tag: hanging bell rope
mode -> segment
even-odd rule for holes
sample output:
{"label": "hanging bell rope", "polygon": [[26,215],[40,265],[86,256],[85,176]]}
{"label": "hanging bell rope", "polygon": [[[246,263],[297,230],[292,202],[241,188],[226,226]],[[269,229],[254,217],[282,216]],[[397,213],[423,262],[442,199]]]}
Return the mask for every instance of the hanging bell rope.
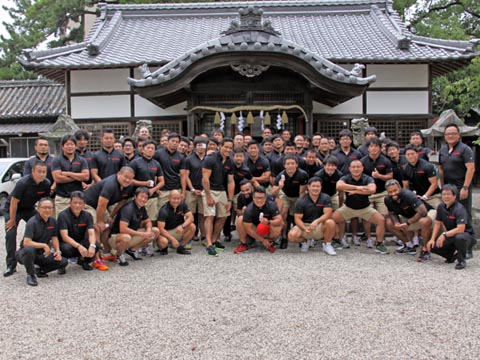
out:
{"label": "hanging bell rope", "polygon": [[271,125],[271,118],[269,112],[267,112],[264,119],[264,124],[267,125]]}
{"label": "hanging bell rope", "polygon": [[234,111],[231,116],[230,123],[231,121],[231,125],[236,125],[237,123],[237,117]]}
{"label": "hanging bell rope", "polygon": [[288,117],[285,110],[284,112],[283,110],[282,117],[282,124],[288,124]]}
{"label": "hanging bell rope", "polygon": [[214,125],[220,125],[220,120],[221,120],[219,112],[216,112],[214,118]]}
{"label": "hanging bell rope", "polygon": [[188,109],[188,113],[190,113],[199,110],[205,110],[215,112],[219,112],[221,111],[229,114],[234,112],[247,111],[259,111],[263,110],[265,111],[284,110],[289,110],[296,109],[302,113],[306,121],[308,122],[309,118],[307,114],[303,108],[297,105],[280,105],[264,106],[246,105],[244,106],[239,106],[232,108],[211,107],[205,106],[196,106],[189,110]]}
{"label": "hanging bell rope", "polygon": [[251,111],[249,111],[247,115],[247,124],[251,125],[254,124],[254,119],[253,115]]}

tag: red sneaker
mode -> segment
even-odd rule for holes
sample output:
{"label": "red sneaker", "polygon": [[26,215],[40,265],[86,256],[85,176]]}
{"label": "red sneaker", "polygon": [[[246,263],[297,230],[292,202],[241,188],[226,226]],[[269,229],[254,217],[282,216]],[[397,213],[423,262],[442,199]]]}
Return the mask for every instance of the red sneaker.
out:
{"label": "red sneaker", "polygon": [[276,245],[272,242],[267,249],[270,253],[274,253],[276,249],[275,246]]}
{"label": "red sneaker", "polygon": [[109,255],[104,255],[101,257],[103,261],[108,261],[117,263],[115,262],[119,261],[117,260],[117,256],[116,255],[108,254]]}
{"label": "red sneaker", "polygon": [[98,259],[93,263],[93,267],[101,271],[105,271],[109,270],[109,267],[101,260],[103,259]]}
{"label": "red sneaker", "polygon": [[234,250],[234,254],[237,254],[248,250],[248,246],[246,244],[240,243],[242,244],[239,244],[237,248]]}

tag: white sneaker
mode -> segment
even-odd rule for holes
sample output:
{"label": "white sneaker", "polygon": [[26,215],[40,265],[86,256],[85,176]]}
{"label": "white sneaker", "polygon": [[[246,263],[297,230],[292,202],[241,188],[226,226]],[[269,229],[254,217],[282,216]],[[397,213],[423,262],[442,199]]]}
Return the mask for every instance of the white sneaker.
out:
{"label": "white sneaker", "polygon": [[306,242],[301,243],[301,252],[308,252],[309,248],[309,246],[308,241],[304,241]]}
{"label": "white sneaker", "polygon": [[374,246],[374,240],[372,238],[368,238],[367,241],[367,248],[373,248]]}
{"label": "white sneaker", "polygon": [[326,243],[325,245],[324,243],[323,251],[328,255],[333,256],[337,255],[331,243]]}
{"label": "white sneaker", "polygon": [[146,252],[146,256],[151,257],[155,256],[154,255],[153,246],[150,244],[145,248]]}
{"label": "white sneaker", "polygon": [[353,238],[353,242],[355,246],[360,246],[360,244],[361,238],[358,236],[354,236]]}
{"label": "white sneaker", "polygon": [[309,247],[310,248],[311,248],[315,247],[316,243],[317,242],[313,239],[309,239],[308,241],[307,239],[307,243]]}
{"label": "white sneaker", "polygon": [[404,243],[403,245],[403,241],[398,238],[399,237],[394,236],[393,239],[394,242],[399,246],[403,247]]}
{"label": "white sneaker", "polygon": [[350,244],[348,243],[346,235],[344,235],[341,240],[341,243],[343,248],[348,248],[346,249],[350,248]]}

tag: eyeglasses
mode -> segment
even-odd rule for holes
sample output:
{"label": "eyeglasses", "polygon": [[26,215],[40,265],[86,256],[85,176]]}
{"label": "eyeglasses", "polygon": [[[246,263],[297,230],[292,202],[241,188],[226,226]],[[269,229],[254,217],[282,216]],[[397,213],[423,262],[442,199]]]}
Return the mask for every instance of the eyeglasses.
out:
{"label": "eyeglasses", "polygon": [[51,206],[41,206],[38,208],[47,210],[51,210],[54,208]]}
{"label": "eyeglasses", "polygon": [[454,136],[460,134],[457,132],[449,132],[444,134],[446,136]]}

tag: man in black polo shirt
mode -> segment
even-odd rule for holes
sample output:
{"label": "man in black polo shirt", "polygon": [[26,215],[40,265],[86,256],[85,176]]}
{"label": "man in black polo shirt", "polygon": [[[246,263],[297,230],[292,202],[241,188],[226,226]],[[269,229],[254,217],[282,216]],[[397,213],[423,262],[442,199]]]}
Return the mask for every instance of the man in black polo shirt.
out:
{"label": "man in black polo shirt", "polygon": [[[160,149],[155,152],[154,159],[159,162],[162,168],[165,182],[165,185],[161,188],[161,192],[158,199],[158,209],[160,209],[164,204],[168,202],[170,190],[177,190],[181,191],[181,184],[180,173],[185,157],[181,153],[177,151],[181,136],[175,133],[171,133],[168,137],[168,141],[165,147]],[[182,193],[182,199],[185,199],[185,194]]]}
{"label": "man in black polo shirt", "polygon": [[406,158],[400,154],[400,147],[398,143],[394,141],[391,141],[386,144],[386,152],[389,159],[391,161],[393,174],[393,178],[399,182],[402,187],[403,185],[403,169],[407,163]]}
{"label": "man in black polo shirt", "polygon": [[317,156],[317,154],[314,150],[310,149],[305,152],[306,171],[309,177],[310,178],[314,176],[317,172],[323,168],[323,164]]}
{"label": "man in black polo shirt", "polygon": [[271,170],[270,169],[270,163],[265,157],[260,155],[259,143],[255,140],[251,140],[247,145],[248,158],[245,160],[245,164],[248,168],[253,177],[253,185],[256,186],[261,185],[267,187],[269,184]]}
{"label": "man in black polo shirt", "polygon": [[376,128],[372,126],[370,126],[365,128],[364,132],[364,136],[365,142],[364,144],[358,147],[357,151],[359,151],[363,158],[369,154],[367,142],[372,138],[378,138],[378,132]]}
{"label": "man in black polo shirt", "polygon": [[465,208],[457,199],[457,189],[455,185],[451,184],[446,184],[442,189],[441,195],[442,197],[442,203],[438,206],[434,225],[431,237],[422,251],[418,259],[419,262],[423,262],[428,261],[429,257],[428,251],[430,251],[446,258],[446,263],[453,263],[456,258],[457,262],[455,269],[464,269],[466,266],[466,253],[474,239],[474,232],[472,226],[471,220]]}
{"label": "man in black polo shirt", "polygon": [[[136,152],[136,144],[135,140],[131,137],[127,137],[122,140],[122,152],[125,159],[125,165],[126,165],[130,166],[131,162],[136,159],[139,156]],[[155,142],[154,145],[155,147]]]}
{"label": "man in black polo shirt", "polygon": [[186,158],[180,171],[181,179],[182,193],[186,193],[185,200],[190,211],[194,214],[195,222],[200,230],[202,240],[204,240],[205,234],[202,194],[203,187],[202,182],[202,171],[203,161],[205,157],[208,139],[200,136],[199,136],[194,139],[194,152]]}
{"label": "man in black polo shirt", "polygon": [[150,219],[153,223],[157,220],[158,210],[158,197],[161,189],[165,183],[162,169],[160,164],[157,160],[153,159],[156,150],[156,146],[154,142],[148,139],[143,145],[143,154],[132,161],[129,166],[134,170],[135,174],[133,181],[133,185],[137,187],[143,186],[149,189],[149,199],[146,205],[147,212]]}
{"label": "man in black polo shirt", "polygon": [[[381,153],[382,144],[381,140],[376,137],[371,137],[366,144],[368,151],[368,155],[362,158],[361,161],[364,167],[364,173],[374,179],[376,185],[376,189],[375,193],[371,194],[369,198],[371,205],[384,216],[388,214],[388,211],[385,205],[384,199],[386,195],[385,182],[393,178],[392,166],[390,160]],[[363,223],[367,239],[367,247],[373,247],[373,240],[371,237],[371,224],[367,221]]]}
{"label": "man in black polo shirt", "polygon": [[328,138],[320,135],[316,135],[316,136],[320,136],[319,145],[317,151],[317,157],[321,160],[324,165],[325,163],[325,159],[330,155],[329,142]]}
{"label": "man in black polo shirt", "polygon": [[399,181],[392,179],[386,182],[387,195],[384,200],[389,213],[386,219],[386,229],[403,242],[403,246],[395,251],[399,254],[408,254],[415,255],[417,245],[413,240],[414,231],[421,230],[422,239],[429,239],[431,234],[432,223],[435,216],[435,210],[429,205],[423,202],[416,194],[409,190],[401,187]]}
{"label": "man in black polo shirt", "polygon": [[342,174],[349,174],[349,165],[352,160],[361,159],[362,156],[360,152],[352,148],[353,135],[351,131],[347,129],[345,129],[339,132],[339,139],[340,147],[336,150],[335,150],[330,154],[337,158],[338,165],[337,166],[339,170]]}
{"label": "man in black polo shirt", "polygon": [[83,191],[83,183],[89,180],[90,174],[87,161],[76,153],[76,138],[72,135],[65,135],[61,140],[61,147],[62,151],[58,156],[54,158],[52,165],[52,175],[56,184],[56,189],[55,206],[56,214],[58,214],[69,206],[70,196],[73,191]]}
{"label": "man in black polo shirt", "polygon": [[273,165],[282,155],[284,151],[284,144],[285,144],[283,139],[279,134],[275,134],[272,138],[273,149],[267,156],[267,160],[269,160],[271,168],[271,171]]}
{"label": "man in black polo shirt", "polygon": [[[21,264],[25,266],[27,274],[27,284],[31,286],[37,286],[38,284],[36,277],[48,277],[48,273],[58,269],[60,274],[65,274],[65,269],[68,264],[68,260],[62,256],[57,235],[58,230],[56,220],[51,216],[54,209],[52,200],[48,198],[41,198],[38,203],[38,213],[29,219],[26,225],[24,237],[20,245],[20,249],[16,253],[16,260]],[[35,269],[35,265],[39,265],[38,269]],[[54,250],[53,254],[51,246]]]}
{"label": "man in black polo shirt", "polygon": [[337,181],[342,177],[342,173],[338,170],[337,165],[337,160],[332,154],[324,159],[324,167],[313,175],[321,179],[322,184],[321,191],[329,196],[331,200],[333,210],[338,209],[343,202],[343,192],[337,192],[336,185]]}
{"label": "man in black polo shirt", "polygon": [[438,183],[436,171],[433,164],[423,159],[419,158],[418,148],[410,144],[405,147],[405,155],[407,162],[403,168],[403,186],[408,189],[412,190],[418,196],[431,205],[435,209],[437,208],[441,201],[440,191],[438,187]]}
{"label": "man in black polo shirt", "polygon": [[102,146],[100,150],[96,151],[92,160],[91,169],[92,180],[97,183],[109,176],[117,173],[122,167],[126,165],[126,160],[122,153],[114,148],[115,137],[112,129],[108,128],[103,131],[101,139]]}
{"label": "man in black polo shirt", "polygon": [[[89,140],[90,140],[90,135],[87,131],[83,129],[79,129],[73,134],[77,142],[76,147],[76,152],[79,156],[84,158],[87,162],[89,170],[90,171],[94,153],[87,149]],[[83,182],[83,190],[86,190],[89,186],[93,184],[92,178],[90,174],[90,178],[85,182]]]}
{"label": "man in black polo shirt", "polygon": [[156,241],[159,248],[164,248],[167,244],[159,237],[160,233],[158,228],[153,226],[148,216],[145,206],[148,200],[149,192],[146,187],[140,187],[135,190],[134,201],[130,202],[120,209],[118,214],[113,224],[109,241],[111,248],[111,256],[116,257],[120,266],[128,266],[129,264],[125,257],[125,253],[130,256],[133,260],[143,260],[135,253],[138,248],[148,246],[151,242]]}
{"label": "man in black polo shirt", "polygon": [[281,249],[286,249],[288,245],[288,241],[287,237],[288,227],[287,219],[288,215],[293,216],[294,214],[295,204],[300,196],[301,198],[306,191],[308,180],[308,174],[303,170],[298,168],[298,158],[294,155],[287,155],[284,160],[284,166],[285,170],[281,171],[276,177],[271,193],[274,196],[278,196],[283,204],[281,211],[284,224],[284,228],[282,232],[282,238],[280,246]]}
{"label": "man in black polo shirt", "polygon": [[423,147],[423,138],[421,132],[417,131],[415,131],[410,134],[410,144],[418,148],[418,154],[419,158],[424,160],[426,161],[430,161],[429,156],[432,152],[431,148]]}
{"label": "man in black polo shirt", "polygon": [[295,206],[295,226],[288,232],[288,238],[290,242],[301,243],[301,251],[306,253],[313,244],[311,241],[316,240],[324,239],[323,249],[325,253],[332,256],[337,255],[331,243],[336,230],[336,225],[332,218],[333,211],[330,197],[326,194],[321,192],[322,186],[320,178],[312,177],[308,183],[308,193],[298,200]]}
{"label": "man in black polo shirt", "polygon": [[103,271],[109,269],[98,256],[100,245],[96,240],[93,219],[90,213],[84,211],[85,204],[84,195],[81,191],[76,191],[71,194],[70,207],[61,212],[58,216],[57,224],[59,231],[60,249],[64,257],[69,258],[79,258],[77,264],[82,266],[83,270],[93,270],[91,263],[97,257],[93,267]]}
{"label": "man in black polo shirt", "polygon": [[163,255],[169,254],[168,253],[168,243],[172,244],[178,254],[186,255],[190,255],[190,251],[185,249],[186,244],[192,239],[196,231],[196,227],[194,223],[194,218],[185,201],[182,201],[180,191],[171,190],[169,200],[159,211],[157,224],[160,234],[160,238],[165,241],[167,245],[159,249]]}
{"label": "man in black polo shirt", "polygon": [[50,194],[53,194],[55,191],[55,185],[52,174],[52,165],[54,156],[50,155],[49,148],[49,144],[47,139],[41,136],[35,140],[35,155],[29,158],[25,163],[23,176],[31,174],[33,166],[37,160],[43,161],[47,166],[47,178],[51,184],[51,189]]}
{"label": "man in black polo shirt", "polygon": [[243,218],[237,220],[237,228],[245,235],[240,238],[240,245],[234,251],[235,255],[249,249],[253,245],[248,243],[248,236],[252,242],[257,241],[261,242],[270,253],[275,253],[275,247],[274,241],[281,233],[283,225],[282,217],[274,201],[268,199],[265,188],[262,185],[254,188],[253,200],[245,209],[243,213]]}
{"label": "man in black polo shirt", "polygon": [[[344,222],[355,217],[361,218],[376,225],[376,232],[377,242],[375,247],[376,251],[382,254],[389,254],[389,250],[383,245],[385,233],[385,218],[376,210],[370,206],[369,196],[375,193],[376,187],[374,179],[364,173],[363,165],[360,160],[354,160],[350,162],[349,170],[349,174],[343,176],[337,183],[337,191],[345,191],[346,197],[345,202],[333,215],[333,219],[338,225],[341,239],[344,233]],[[366,245],[370,247],[374,246],[370,244]]]}
{"label": "man in black polo shirt", "polygon": [[306,163],[304,159],[300,155],[296,154],[295,144],[291,142],[286,143],[284,152],[276,161],[271,164],[270,182],[273,187],[275,179],[284,169],[284,164],[286,156],[294,156],[297,160],[298,168],[299,168],[305,171],[306,169]]}
{"label": "man in black polo shirt", "polygon": [[211,256],[218,256],[216,249],[223,249],[226,247],[218,241],[225,222],[229,216],[233,200],[235,184],[233,177],[233,163],[230,158],[230,154],[233,148],[233,139],[227,137],[222,140],[222,144],[218,152],[206,156],[203,163],[202,174],[202,182],[204,190],[202,194],[205,221],[206,241],[207,254]]}
{"label": "man in black polo shirt", "polygon": [[11,275],[16,271],[16,263],[15,254],[17,246],[17,229],[21,220],[28,221],[31,217],[35,215],[35,203],[42,198],[49,195],[51,186],[50,181],[46,179],[47,173],[47,165],[40,160],[36,160],[33,164],[31,174],[23,177],[17,182],[5,205],[5,212],[6,250],[7,254],[6,258],[7,268],[4,274],[5,278]]}
{"label": "man in black polo shirt", "polygon": [[441,184],[452,184],[456,186],[459,194],[458,200],[466,209],[471,218],[472,198],[472,191],[471,187],[473,178],[475,171],[475,164],[472,149],[461,141],[460,130],[456,124],[450,124],[445,127],[444,135],[446,143],[439,151],[439,173]]}

